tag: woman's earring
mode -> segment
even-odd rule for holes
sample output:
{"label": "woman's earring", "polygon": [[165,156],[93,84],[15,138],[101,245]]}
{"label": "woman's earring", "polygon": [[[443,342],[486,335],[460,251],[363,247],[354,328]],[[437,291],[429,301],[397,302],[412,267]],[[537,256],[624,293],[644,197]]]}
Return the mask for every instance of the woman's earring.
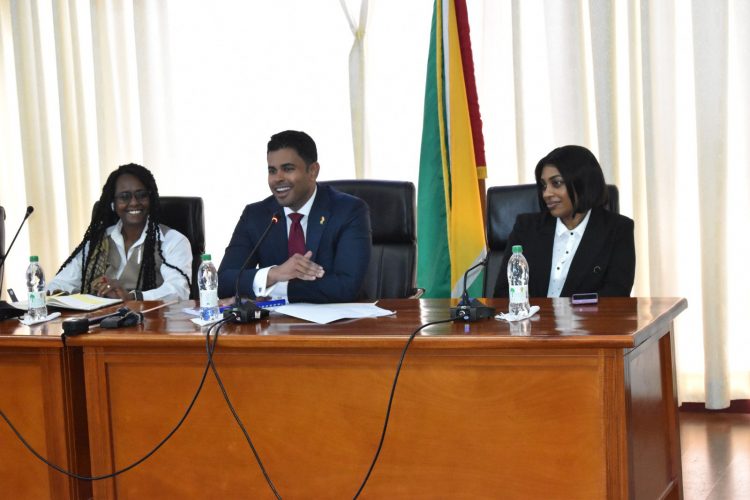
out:
{"label": "woman's earring", "polygon": [[111,209],[114,213],[115,211],[115,209],[113,201],[111,204]]}

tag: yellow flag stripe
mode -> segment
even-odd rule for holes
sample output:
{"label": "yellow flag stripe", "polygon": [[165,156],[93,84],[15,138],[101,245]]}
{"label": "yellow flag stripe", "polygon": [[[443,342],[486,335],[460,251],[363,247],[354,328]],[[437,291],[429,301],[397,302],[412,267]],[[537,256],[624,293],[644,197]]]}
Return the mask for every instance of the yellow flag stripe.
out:
{"label": "yellow flag stripe", "polygon": [[486,252],[486,243],[482,213],[468,102],[465,85],[454,2],[450,0],[448,18],[448,36],[446,52],[449,63],[446,78],[450,81],[449,110],[449,141],[450,169],[449,240],[449,247],[451,255],[451,279],[454,295],[463,290],[462,278],[465,271],[484,256]]}

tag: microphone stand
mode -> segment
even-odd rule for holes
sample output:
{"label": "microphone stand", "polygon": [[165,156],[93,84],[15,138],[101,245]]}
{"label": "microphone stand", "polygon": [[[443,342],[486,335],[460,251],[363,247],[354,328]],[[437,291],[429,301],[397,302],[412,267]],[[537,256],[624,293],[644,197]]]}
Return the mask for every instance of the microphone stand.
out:
{"label": "microphone stand", "polygon": [[[18,236],[24,224],[34,210],[33,206],[28,206],[25,215],[16,232],[6,252],[0,258],[0,293],[2,289],[4,274],[4,267],[6,259]],[[12,306],[5,301],[0,301],[0,320],[22,316],[26,312]]]}
{"label": "microphone stand", "polygon": [[242,273],[246,270],[262,242],[264,241],[272,226],[279,222],[279,215],[274,212],[268,225],[249,254],[238,272],[235,284],[235,303],[232,309],[224,311],[224,318],[233,318],[234,322],[239,323],[249,323],[255,321],[261,320],[269,315],[269,311],[257,306],[254,301],[249,300],[242,303],[239,288],[240,278]]}
{"label": "microphone stand", "polygon": [[462,320],[466,322],[472,322],[477,320],[490,318],[495,315],[495,308],[487,306],[477,299],[470,298],[468,294],[467,279],[468,273],[474,269],[481,266],[486,266],[487,260],[486,258],[468,269],[464,274],[464,283],[462,297],[457,306],[450,309],[452,319],[457,320]]}

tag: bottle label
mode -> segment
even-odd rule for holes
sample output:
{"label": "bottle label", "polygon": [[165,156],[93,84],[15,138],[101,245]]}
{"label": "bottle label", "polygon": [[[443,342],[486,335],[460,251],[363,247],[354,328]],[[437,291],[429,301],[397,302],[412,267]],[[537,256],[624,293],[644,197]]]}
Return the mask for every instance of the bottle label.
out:
{"label": "bottle label", "polygon": [[509,288],[509,299],[510,303],[525,303],[528,299],[528,285],[510,285]]}
{"label": "bottle label", "polygon": [[200,290],[200,308],[212,308],[218,306],[218,295],[217,290]]}
{"label": "bottle label", "polygon": [[28,297],[28,305],[29,309],[32,309],[44,307],[46,304],[45,297],[45,293],[33,292],[29,292]]}

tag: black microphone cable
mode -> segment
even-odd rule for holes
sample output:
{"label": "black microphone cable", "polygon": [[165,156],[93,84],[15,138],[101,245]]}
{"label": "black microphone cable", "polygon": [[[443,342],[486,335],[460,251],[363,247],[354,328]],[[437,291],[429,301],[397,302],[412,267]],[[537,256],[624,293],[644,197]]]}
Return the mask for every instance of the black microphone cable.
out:
{"label": "black microphone cable", "polygon": [[[208,356],[208,361],[219,386],[225,401],[242,432],[267,483],[275,496],[276,499],[281,500],[281,497],[266,470],[249,434],[244,425],[239,415],[232,404],[225,387],[213,360],[213,356],[220,329],[225,323],[234,319],[231,315],[210,326],[208,330],[209,334],[206,338],[206,348]],[[209,345],[209,336],[212,328],[215,328],[214,342]]]}
{"label": "black microphone cable", "polygon": [[376,464],[383,445],[389,421],[394,396],[398,380],[407,351],[417,333],[426,327],[449,322],[455,322],[454,318],[443,320],[439,320],[426,323],[418,327],[409,337],[403,349],[398,363],[393,382],[389,398],[383,427],[378,446],[370,466],[363,481],[353,498],[355,500],[357,499],[363,490]]}
{"label": "black microphone cable", "polygon": [[[112,478],[130,470],[139,465],[149,458],[165,444],[177,431],[183,424],[189,415],[203,388],[210,367],[212,363],[209,355],[200,382],[196,391],[191,401],[183,415],[173,429],[151,450],[146,455],[127,466],[121,469],[107,474],[95,476],[83,476],[67,470],[51,462],[34,449],[12,423],[0,408],[0,416],[7,424],[24,446],[38,459],[53,469],[72,478],[88,481],[95,481]],[[210,336],[210,328],[207,337],[207,343]],[[212,345],[216,344],[215,338]]]}

